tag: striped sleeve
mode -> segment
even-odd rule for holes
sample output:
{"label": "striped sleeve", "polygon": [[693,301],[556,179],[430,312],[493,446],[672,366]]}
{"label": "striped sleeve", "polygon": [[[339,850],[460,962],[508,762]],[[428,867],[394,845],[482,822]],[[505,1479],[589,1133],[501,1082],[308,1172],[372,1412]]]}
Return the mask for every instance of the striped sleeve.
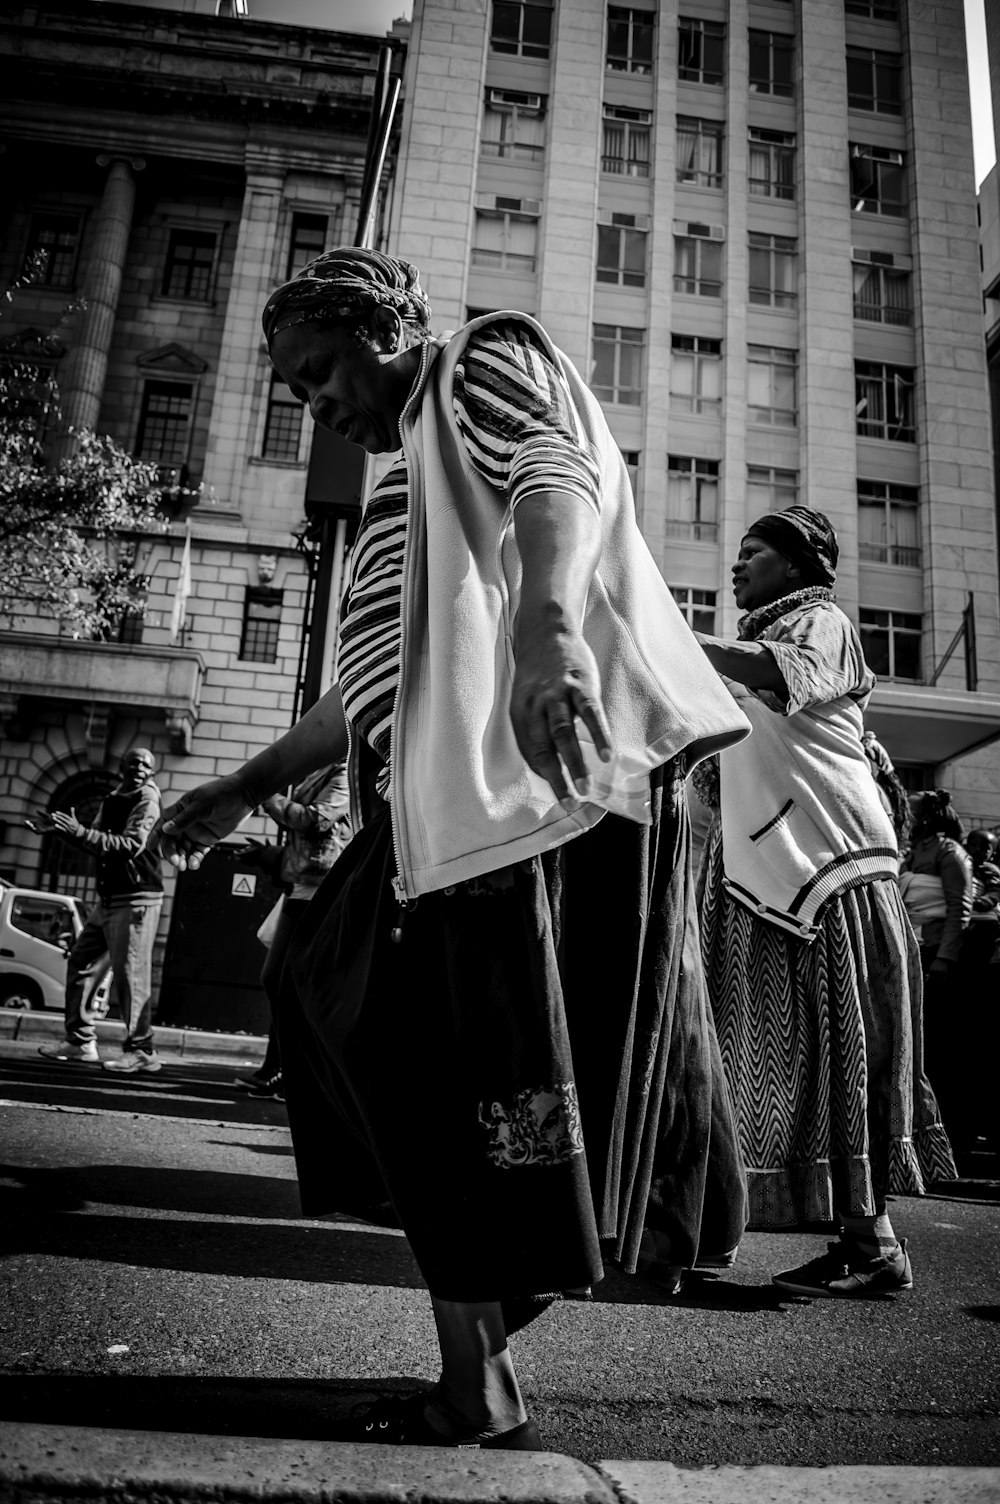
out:
{"label": "striped sleeve", "polygon": [[471,458],[482,478],[509,496],[512,507],[539,490],[552,490],[573,495],[595,510],[599,510],[601,489],[600,470],[588,448],[568,386],[529,326],[508,321],[488,325],[471,336],[455,375],[454,398],[456,417]]}

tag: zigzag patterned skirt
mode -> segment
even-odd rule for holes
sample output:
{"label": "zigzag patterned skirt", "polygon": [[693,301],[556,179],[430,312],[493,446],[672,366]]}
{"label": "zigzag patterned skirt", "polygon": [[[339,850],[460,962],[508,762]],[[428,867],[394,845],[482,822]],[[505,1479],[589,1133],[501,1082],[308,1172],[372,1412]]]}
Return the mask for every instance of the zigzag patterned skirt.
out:
{"label": "zigzag patterned skirt", "polygon": [[957,1178],[956,1166],[923,1063],[922,984],[919,950],[894,881],[879,880],[848,891],[824,907],[821,934],[809,944],[765,922],[731,898],[723,886],[721,826],[714,821],[699,871],[698,890],[707,986],[736,1115],[750,1191],[750,1227],[760,1229],[835,1222],[838,1215],[870,1215],[883,1208],[886,1194],[922,1195],[930,1182]]}

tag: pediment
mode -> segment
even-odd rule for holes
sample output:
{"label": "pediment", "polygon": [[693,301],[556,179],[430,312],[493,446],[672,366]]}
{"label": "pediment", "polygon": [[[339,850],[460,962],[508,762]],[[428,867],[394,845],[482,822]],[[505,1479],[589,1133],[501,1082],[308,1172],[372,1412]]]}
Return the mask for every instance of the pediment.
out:
{"label": "pediment", "polygon": [[207,370],[207,362],[189,350],[177,343],[171,343],[156,350],[145,353],[138,357],[138,364],[141,369],[148,372],[190,375],[199,375]]}
{"label": "pediment", "polygon": [[48,360],[58,360],[66,353],[66,347],[52,332],[33,326],[28,326],[0,340],[0,353],[5,359]]}

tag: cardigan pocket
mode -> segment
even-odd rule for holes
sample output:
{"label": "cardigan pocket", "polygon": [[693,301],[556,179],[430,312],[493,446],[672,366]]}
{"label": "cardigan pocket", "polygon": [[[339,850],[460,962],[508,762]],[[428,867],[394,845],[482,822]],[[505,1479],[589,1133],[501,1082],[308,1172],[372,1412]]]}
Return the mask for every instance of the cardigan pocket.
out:
{"label": "cardigan pocket", "polygon": [[766,823],[748,836],[760,858],[780,880],[797,890],[811,880],[818,871],[832,860],[834,855],[824,834],[811,816],[790,798]]}

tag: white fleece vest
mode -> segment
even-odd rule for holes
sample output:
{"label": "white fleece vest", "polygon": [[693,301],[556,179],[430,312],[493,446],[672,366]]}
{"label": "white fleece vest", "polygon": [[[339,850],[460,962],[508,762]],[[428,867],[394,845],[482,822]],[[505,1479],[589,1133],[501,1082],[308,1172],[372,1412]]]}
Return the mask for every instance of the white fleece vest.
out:
{"label": "white fleece vest", "polygon": [[684,751],[690,765],[737,742],[749,733],[749,723],[709,664],[665,585],[638,528],[627,472],[599,405],[574,368],[531,318],[506,313],[471,322],[439,348],[400,422],[411,497],[403,579],[401,668],[393,721],[391,803],[399,892],[409,897],[437,890],[544,852],[588,830],[604,813],[593,803],[567,813],[547,785],[528,769],[516,744],[509,715],[514,667],[512,624],[518,604],[521,570],[509,500],[478,474],[466,449],[453,411],[454,370],[471,333],[493,319],[519,319],[533,329],[567,380],[587,443],[603,475],[601,503],[602,553],[589,593],[583,631],[597,662],[614,749],[651,770]]}

